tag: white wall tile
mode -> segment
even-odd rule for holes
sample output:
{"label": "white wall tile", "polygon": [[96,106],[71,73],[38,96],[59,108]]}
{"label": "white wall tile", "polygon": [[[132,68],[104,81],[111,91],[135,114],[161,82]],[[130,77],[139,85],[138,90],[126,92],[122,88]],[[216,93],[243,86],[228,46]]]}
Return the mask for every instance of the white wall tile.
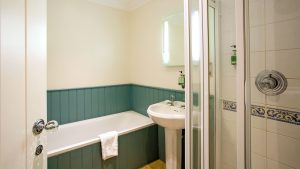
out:
{"label": "white wall tile", "polygon": [[262,71],[266,69],[266,52],[251,52],[250,55],[250,75],[251,77],[255,77]]}
{"label": "white wall tile", "polygon": [[223,164],[222,162],[221,169],[236,169],[236,166],[232,166],[228,164],[225,162]]}
{"label": "white wall tile", "polygon": [[234,121],[235,124],[236,121],[236,112],[226,110],[222,110],[222,120],[229,120]]}
{"label": "white wall tile", "polygon": [[279,161],[279,162],[298,169],[300,168],[300,141],[292,138],[268,132],[267,135],[267,158],[268,158],[275,161]]}
{"label": "white wall tile", "polygon": [[262,156],[266,157],[266,151],[267,145],[266,147],[267,132],[264,130],[257,129],[255,128],[251,128],[251,152],[255,153]]}
{"label": "white wall tile", "polygon": [[288,85],[287,90],[283,93],[277,96],[267,96],[267,104],[269,105],[278,106],[280,107],[291,108],[300,110],[300,106],[299,102],[300,98],[300,79],[288,79]]}
{"label": "white wall tile", "polygon": [[237,158],[236,153],[236,145],[234,144],[232,144],[222,140],[222,163],[227,164],[233,167],[237,166],[236,165]]}
{"label": "white wall tile", "polygon": [[267,120],[267,131],[274,133],[280,134],[283,135],[294,138],[300,140],[300,125],[294,125],[287,123],[274,120],[268,119]]}
{"label": "white wall tile", "polygon": [[300,49],[296,49],[292,50],[288,50],[272,51],[268,51],[266,57],[266,65],[267,69],[272,70],[276,70],[282,73],[288,78],[300,78],[300,67],[299,69],[300,63]]}
{"label": "white wall tile", "polygon": [[259,105],[263,105],[266,104],[266,96],[258,90],[255,84],[255,78],[251,78],[250,81],[251,79],[251,104]]}
{"label": "white wall tile", "polygon": [[[299,34],[300,26],[300,19],[295,19],[297,20],[293,20],[276,23],[272,24],[268,24],[266,28],[266,44],[267,50],[276,50],[289,49],[300,48],[300,32]],[[256,34],[252,35],[255,36],[255,35]]]}
{"label": "white wall tile", "polygon": [[265,41],[266,37],[265,30],[265,26],[257,26],[259,27],[254,27],[250,28],[250,50],[251,52],[256,51],[254,52],[259,51],[265,51],[266,49]]}
{"label": "white wall tile", "polygon": [[222,119],[222,135],[221,133],[222,137],[222,140],[232,144],[236,144],[236,121],[234,120],[228,120]]}
{"label": "white wall tile", "polygon": [[231,46],[234,45],[236,45],[236,42],[235,31],[229,31],[225,32],[226,31],[222,32],[221,37],[221,53],[224,54],[230,54],[230,57],[233,49]]}
{"label": "white wall tile", "polygon": [[260,130],[265,130],[268,128],[266,127],[267,123],[266,125],[267,121],[266,118],[263,118],[255,116],[251,116],[251,127],[253,128],[262,129]]}
{"label": "white wall tile", "polygon": [[281,21],[288,20],[300,17],[300,1],[298,0],[266,0],[266,21],[267,23],[271,23]]}
{"label": "white wall tile", "polygon": [[267,169],[294,169],[296,168],[292,168],[276,161],[275,161],[268,159],[267,162]]}
{"label": "white wall tile", "polygon": [[252,26],[263,25],[265,22],[265,0],[249,0],[249,7],[250,17],[251,15],[250,20],[250,26]]}
{"label": "white wall tile", "polygon": [[254,153],[252,153],[251,164],[251,168],[254,169],[266,169],[267,167],[267,161],[266,157],[263,157]]}
{"label": "white wall tile", "polygon": [[236,77],[226,76],[222,76],[222,98],[226,100],[235,101],[236,99]]}
{"label": "white wall tile", "polygon": [[228,53],[221,55],[223,56],[221,62],[222,60],[223,65],[222,63],[221,68],[222,69],[221,74],[227,76],[236,76],[236,65],[231,65],[231,58],[232,52],[228,52]]}

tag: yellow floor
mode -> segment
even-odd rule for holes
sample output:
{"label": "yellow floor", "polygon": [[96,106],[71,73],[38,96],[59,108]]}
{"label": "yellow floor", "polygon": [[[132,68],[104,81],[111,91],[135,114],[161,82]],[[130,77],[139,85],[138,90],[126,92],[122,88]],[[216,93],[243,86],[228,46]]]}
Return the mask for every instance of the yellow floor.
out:
{"label": "yellow floor", "polygon": [[139,169],[166,169],[165,163],[163,161],[159,160],[155,161],[145,166],[144,166],[141,168]]}

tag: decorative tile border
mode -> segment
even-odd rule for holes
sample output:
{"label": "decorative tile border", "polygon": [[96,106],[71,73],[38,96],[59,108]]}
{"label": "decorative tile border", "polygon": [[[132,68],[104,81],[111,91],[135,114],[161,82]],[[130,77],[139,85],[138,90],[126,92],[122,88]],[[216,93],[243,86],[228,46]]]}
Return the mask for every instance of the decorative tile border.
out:
{"label": "decorative tile border", "polygon": [[267,113],[267,118],[270,119],[293,124],[300,125],[300,112],[290,111],[289,110],[277,109],[268,107],[267,110],[266,115]]}
{"label": "decorative tile border", "polygon": [[231,101],[223,100],[223,109],[225,110],[232,111],[236,112],[237,110],[236,102]]}
{"label": "decorative tile border", "polygon": [[[298,125],[300,125],[300,112],[293,111],[275,108],[270,107],[266,106],[266,107],[255,105],[251,105],[251,115],[259,117],[288,123]],[[223,100],[223,109],[231,111],[236,112],[237,110],[236,102],[225,100]]]}
{"label": "decorative tile border", "polygon": [[251,115],[259,117],[263,117],[264,118],[266,113],[265,108],[262,106],[251,105]]}

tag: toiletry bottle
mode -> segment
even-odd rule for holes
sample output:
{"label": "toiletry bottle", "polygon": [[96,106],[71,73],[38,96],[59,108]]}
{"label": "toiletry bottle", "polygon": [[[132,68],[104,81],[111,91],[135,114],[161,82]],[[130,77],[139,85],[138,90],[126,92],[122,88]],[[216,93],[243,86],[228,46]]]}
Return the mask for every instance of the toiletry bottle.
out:
{"label": "toiletry bottle", "polygon": [[237,50],[236,49],[236,45],[232,45],[231,47],[233,47],[232,53],[233,51],[233,53],[231,57],[231,65],[236,65],[237,61],[237,58],[236,54]]}
{"label": "toiletry bottle", "polygon": [[178,80],[178,86],[179,84],[182,88],[183,90],[185,87],[185,74],[184,76],[183,71],[179,71],[180,73]]}

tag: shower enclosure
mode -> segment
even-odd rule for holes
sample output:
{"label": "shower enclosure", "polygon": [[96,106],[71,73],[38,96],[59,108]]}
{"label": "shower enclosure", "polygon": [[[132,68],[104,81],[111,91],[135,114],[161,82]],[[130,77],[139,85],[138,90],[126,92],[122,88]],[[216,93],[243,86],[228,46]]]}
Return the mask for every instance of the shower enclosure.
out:
{"label": "shower enclosure", "polygon": [[185,0],[186,50],[185,56],[186,60],[186,75],[188,82],[186,93],[187,110],[186,127],[186,169],[300,169],[300,66],[300,4],[300,0]]}

